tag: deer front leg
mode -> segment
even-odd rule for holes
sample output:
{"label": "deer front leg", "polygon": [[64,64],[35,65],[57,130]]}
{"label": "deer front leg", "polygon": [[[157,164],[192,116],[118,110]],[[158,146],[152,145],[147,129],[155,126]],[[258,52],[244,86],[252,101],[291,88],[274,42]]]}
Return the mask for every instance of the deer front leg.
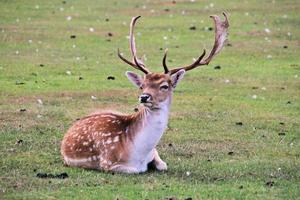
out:
{"label": "deer front leg", "polygon": [[167,169],[167,165],[160,157],[156,149],[154,149],[154,164],[157,169],[157,170],[162,171],[168,170]]}
{"label": "deer front leg", "polygon": [[124,173],[133,174],[140,173],[140,172],[137,168],[125,165],[119,164],[115,165],[110,168],[111,171]]}

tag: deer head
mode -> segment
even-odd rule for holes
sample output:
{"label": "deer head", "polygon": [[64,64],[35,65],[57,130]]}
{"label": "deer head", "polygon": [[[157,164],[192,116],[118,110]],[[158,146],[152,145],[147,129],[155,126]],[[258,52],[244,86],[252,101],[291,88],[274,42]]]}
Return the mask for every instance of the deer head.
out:
{"label": "deer head", "polygon": [[130,27],[130,48],[132,56],[132,61],[129,60],[122,56],[118,48],[118,54],[119,58],[127,64],[138,70],[142,71],[146,75],[141,76],[132,72],[126,72],[128,79],[135,85],[141,89],[142,93],[139,98],[140,103],[147,107],[151,109],[158,109],[165,104],[169,104],[173,90],[179,82],[184,76],[185,72],[193,69],[199,66],[208,65],[214,56],[220,52],[227,38],[228,33],[227,30],[229,25],[226,13],[223,13],[226,21],[221,21],[220,17],[215,15],[211,16],[214,22],[215,28],[215,40],[214,45],[209,55],[204,59],[206,52],[204,49],[203,52],[198,58],[195,62],[187,66],[179,67],[169,70],[166,63],[167,53],[167,49],[164,55],[162,64],[164,69],[164,73],[153,73],[148,69],[140,58],[138,58],[136,49],[134,33],[134,28],[136,23],[140,16],[134,17],[131,22]]}

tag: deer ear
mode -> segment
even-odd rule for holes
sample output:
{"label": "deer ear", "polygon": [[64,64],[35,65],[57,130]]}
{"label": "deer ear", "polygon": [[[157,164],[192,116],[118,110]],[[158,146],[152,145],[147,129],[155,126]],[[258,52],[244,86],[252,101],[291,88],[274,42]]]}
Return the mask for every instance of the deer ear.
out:
{"label": "deer ear", "polygon": [[127,78],[135,85],[138,87],[141,87],[142,83],[142,77],[139,75],[129,71],[127,71],[126,74]]}
{"label": "deer ear", "polygon": [[186,70],[182,69],[180,70],[172,75],[171,74],[172,87],[175,88],[176,88],[177,85],[184,76],[185,72],[185,71]]}

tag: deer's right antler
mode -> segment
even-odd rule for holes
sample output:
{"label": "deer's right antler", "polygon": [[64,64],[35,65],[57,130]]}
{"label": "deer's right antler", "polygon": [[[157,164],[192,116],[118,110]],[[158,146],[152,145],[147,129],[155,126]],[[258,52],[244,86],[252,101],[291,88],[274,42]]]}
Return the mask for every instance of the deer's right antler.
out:
{"label": "deer's right antler", "polygon": [[136,16],[138,17],[133,17],[130,26],[130,47],[131,53],[133,58],[131,59],[134,61],[130,61],[123,57],[118,48],[118,55],[121,60],[123,60],[123,61],[136,69],[137,69],[145,73],[145,74],[149,74],[150,72],[145,66],[145,64],[137,57],[135,41],[134,32],[134,28],[136,21],[142,16]]}

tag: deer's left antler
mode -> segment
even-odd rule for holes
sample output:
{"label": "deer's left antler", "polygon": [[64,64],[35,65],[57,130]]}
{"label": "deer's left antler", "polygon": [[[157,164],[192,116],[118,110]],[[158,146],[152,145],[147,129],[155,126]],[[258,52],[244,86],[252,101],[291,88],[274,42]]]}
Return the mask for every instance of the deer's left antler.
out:
{"label": "deer's left antler", "polygon": [[223,14],[225,18],[225,21],[221,21],[220,17],[215,15],[211,16],[210,17],[214,20],[215,28],[215,40],[213,48],[210,53],[208,57],[204,60],[202,60],[205,55],[206,51],[204,50],[201,56],[199,56],[197,60],[193,63],[190,65],[182,67],[174,68],[176,69],[169,70],[166,64],[167,50],[163,58],[163,65],[165,72],[166,73],[173,74],[182,69],[185,69],[186,71],[191,70],[199,66],[206,65],[210,64],[209,63],[215,55],[219,53],[224,45],[228,35],[228,30],[229,24],[227,16],[225,12]]}

